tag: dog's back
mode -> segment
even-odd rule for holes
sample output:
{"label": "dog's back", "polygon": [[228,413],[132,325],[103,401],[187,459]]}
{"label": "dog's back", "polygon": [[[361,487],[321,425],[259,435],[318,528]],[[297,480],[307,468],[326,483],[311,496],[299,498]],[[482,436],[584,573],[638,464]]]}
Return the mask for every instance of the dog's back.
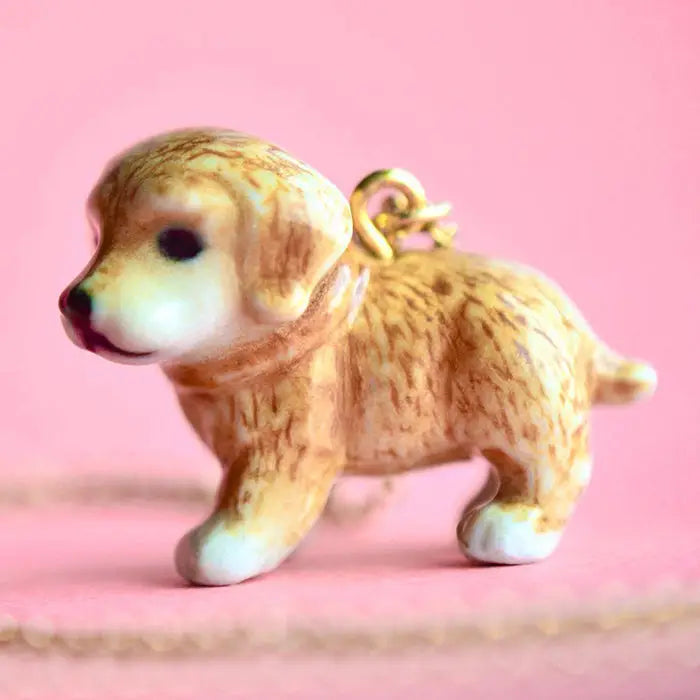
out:
{"label": "dog's back", "polygon": [[393,262],[373,264],[366,298],[348,339],[347,386],[350,419],[349,472],[372,473],[450,461],[468,456],[473,450],[525,448],[528,453],[542,448],[561,425],[577,426],[594,401],[610,393],[609,399],[623,401],[650,389],[645,366],[610,360],[614,356],[599,342],[579,311],[559,288],[536,271],[518,265],[448,250],[406,253]]}

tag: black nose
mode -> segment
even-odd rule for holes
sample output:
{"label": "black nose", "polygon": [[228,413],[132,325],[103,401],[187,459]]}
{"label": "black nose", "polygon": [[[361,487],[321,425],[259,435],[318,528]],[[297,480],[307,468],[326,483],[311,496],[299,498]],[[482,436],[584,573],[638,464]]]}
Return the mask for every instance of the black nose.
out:
{"label": "black nose", "polygon": [[91,316],[92,304],[91,295],[79,286],[75,286],[62,295],[60,302],[60,308],[65,314],[87,319]]}

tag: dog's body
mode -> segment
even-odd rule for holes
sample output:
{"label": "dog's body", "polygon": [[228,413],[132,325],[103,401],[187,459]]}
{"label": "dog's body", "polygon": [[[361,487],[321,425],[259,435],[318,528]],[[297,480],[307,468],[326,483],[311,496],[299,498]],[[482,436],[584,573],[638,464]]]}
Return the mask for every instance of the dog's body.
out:
{"label": "dog's body", "polygon": [[[320,515],[332,486],[339,474],[385,475],[482,454],[493,466],[492,491],[466,509],[459,527],[459,542],[469,555],[488,562],[516,563],[541,559],[553,552],[578,497],[590,478],[591,462],[588,447],[589,409],[596,402],[623,403],[653,392],[656,377],[649,366],[624,360],[600,343],[578,311],[557,287],[534,271],[519,266],[448,250],[406,253],[389,262],[374,259],[345,236],[333,261],[308,286],[308,300],[297,317],[271,326],[213,355],[182,354],[162,361],[188,420],[221,461],[225,473],[213,516],[180,542],[177,567],[187,579],[208,584],[231,583],[274,568],[298,543]],[[292,246],[282,263],[289,268],[296,252]]]}
{"label": "dog's body", "polygon": [[[270,478],[301,482],[303,491],[319,500],[311,510],[317,515],[327,495],[328,481],[316,485],[318,464],[328,464],[329,477],[339,474],[385,475],[482,454],[494,464],[500,484],[497,503],[489,507],[492,522],[497,508],[531,526],[535,537],[542,533],[545,547],[560,533],[591,473],[588,446],[589,409],[596,400],[620,404],[653,389],[653,379],[644,365],[624,362],[600,343],[573,304],[545,278],[520,266],[451,251],[406,253],[393,263],[377,263],[352,246],[340,261],[355,272],[368,265],[370,282],[355,319],[328,343],[322,342],[286,364],[278,358],[247,380],[239,377],[226,362],[170,369],[186,415],[212,451],[232,462],[228,477],[235,475],[236,493],[226,490],[230,509],[254,504]],[[530,560],[545,555],[535,550],[503,551],[504,542],[493,541],[498,531],[490,521],[490,531],[466,550],[482,559]],[[253,357],[266,354],[249,348],[246,374]],[[290,347],[299,342],[292,331],[285,340]],[[265,467],[250,471],[250,463],[257,458]]]}

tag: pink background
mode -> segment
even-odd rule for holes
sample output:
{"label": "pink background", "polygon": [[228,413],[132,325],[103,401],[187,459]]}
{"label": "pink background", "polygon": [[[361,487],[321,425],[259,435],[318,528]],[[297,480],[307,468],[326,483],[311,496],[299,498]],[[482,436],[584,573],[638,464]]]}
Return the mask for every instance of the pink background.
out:
{"label": "pink background", "polygon": [[[215,473],[212,460],[196,443],[158,369],[115,366],[74,348],[64,336],[57,311],[57,295],[84,265],[89,248],[83,201],[106,159],[129,143],[163,129],[192,125],[220,125],[252,132],[276,142],[318,168],[348,193],[364,174],[379,167],[402,166],[415,172],[433,199],[453,201],[461,247],[533,264],[563,285],[604,339],[621,351],[653,361],[661,378],[658,394],[650,403],[596,412],[594,481],[577,515],[578,527],[605,540],[610,533],[675,532],[680,559],[697,560],[697,506],[700,489],[700,375],[697,358],[700,335],[697,266],[700,250],[700,4],[680,1],[500,2],[245,2],[201,0],[194,2],[1,1],[0,6],[0,180],[3,230],[0,260],[0,310],[4,342],[0,344],[0,473],[28,475],[43,469],[87,469],[184,476]],[[420,508],[442,512],[442,495],[468,480],[460,468],[440,470],[433,479],[420,479]],[[596,537],[577,538],[585,562],[596,552]],[[663,535],[652,541],[669,544],[675,537]]]}
{"label": "pink background", "polygon": [[587,509],[626,502],[626,508],[645,521],[695,506],[700,482],[700,373],[696,364],[700,327],[696,274],[700,243],[700,6],[683,2],[434,2],[420,8],[404,3],[301,2],[295,3],[207,2],[192,3],[3,2],[0,6],[0,62],[4,97],[0,125],[3,249],[0,258],[0,312],[6,341],[0,344],[2,463],[28,470],[35,463],[192,472],[204,469],[209,459],[190,434],[158,369],[113,366],[72,347],[62,333],[56,306],[57,294],[83,266],[89,249],[82,202],[105,160],[117,150],[150,133],[182,125],[218,124],[250,131],[276,141],[315,166],[347,192],[370,169],[398,165],[414,170],[434,198],[452,200],[463,247],[525,261],[545,271],[565,287],[605,340],[622,351],[648,358],[658,367],[661,388],[652,403],[628,409],[599,411],[596,420],[596,469]]}

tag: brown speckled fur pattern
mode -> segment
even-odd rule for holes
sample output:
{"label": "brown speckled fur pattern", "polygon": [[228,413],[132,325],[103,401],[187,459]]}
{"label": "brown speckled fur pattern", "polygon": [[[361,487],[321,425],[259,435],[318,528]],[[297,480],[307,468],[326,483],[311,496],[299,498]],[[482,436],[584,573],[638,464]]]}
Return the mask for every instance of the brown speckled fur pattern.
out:
{"label": "brown speckled fur pattern", "polygon": [[[565,294],[539,273],[513,264],[449,250],[407,252],[391,262],[377,261],[352,242],[315,288],[305,314],[262,339],[236,347],[213,361],[168,364],[165,368],[188,420],[221,462],[224,472],[215,512],[236,542],[256,536],[273,555],[250,575],[274,568],[302,538],[320,515],[335,479],[341,474],[385,475],[481,455],[493,465],[492,490],[476,511],[467,507],[457,533],[466,553],[485,560],[513,563],[544,558],[556,544],[533,545],[539,534],[561,532],[590,476],[589,411],[596,401],[625,403],[654,390],[650,367],[621,359],[600,342]],[[198,177],[198,155],[220,154],[221,142],[201,134],[171,146],[166,138],[157,152],[131,154],[131,160],[97,192],[105,210],[128,206],[130,187],[141,178],[166,177],[175,158],[188,177]],[[288,239],[303,222],[304,212],[286,213],[294,222],[280,229],[270,254],[279,262],[267,266],[263,255],[257,269],[272,299],[305,264],[298,257],[329,256],[330,246],[313,248],[318,237],[306,231],[293,246]],[[353,282],[367,268],[370,280],[361,303],[345,294],[342,303],[331,309],[328,290],[345,265]],[[251,161],[225,152],[227,169],[216,174],[226,185],[232,176],[249,178]],[[527,523],[530,542],[507,542],[514,523]],[[277,166],[270,171],[278,187],[286,187],[287,170]],[[478,521],[489,508],[491,521],[475,543]],[[200,533],[194,551],[207,538]]]}
{"label": "brown speckled fur pattern", "polygon": [[[299,478],[304,456],[317,446],[338,454],[338,468],[350,473],[380,475],[467,458],[479,452],[493,463],[501,478],[500,496],[505,502],[541,504],[547,513],[540,526],[561,528],[584,484],[573,482],[569,472],[577,462],[588,460],[588,415],[599,381],[594,364],[601,348],[576,309],[554,288],[533,272],[477,256],[448,251],[407,253],[389,264],[376,262],[355,250],[349,250],[344,259],[359,270],[360,263],[370,267],[370,282],[358,316],[346,335],[309,353],[304,360],[286,368],[275,366],[237,390],[224,384],[198,394],[196,383],[208,385],[225,366],[201,368],[181,367],[171,372],[171,378],[188,389],[180,394],[186,413],[195,426],[212,426],[202,435],[218,456],[235,455],[243,448],[232,425],[255,431],[258,452],[273,451],[276,472],[288,471],[291,481]],[[618,389],[631,391],[623,381]]]}

